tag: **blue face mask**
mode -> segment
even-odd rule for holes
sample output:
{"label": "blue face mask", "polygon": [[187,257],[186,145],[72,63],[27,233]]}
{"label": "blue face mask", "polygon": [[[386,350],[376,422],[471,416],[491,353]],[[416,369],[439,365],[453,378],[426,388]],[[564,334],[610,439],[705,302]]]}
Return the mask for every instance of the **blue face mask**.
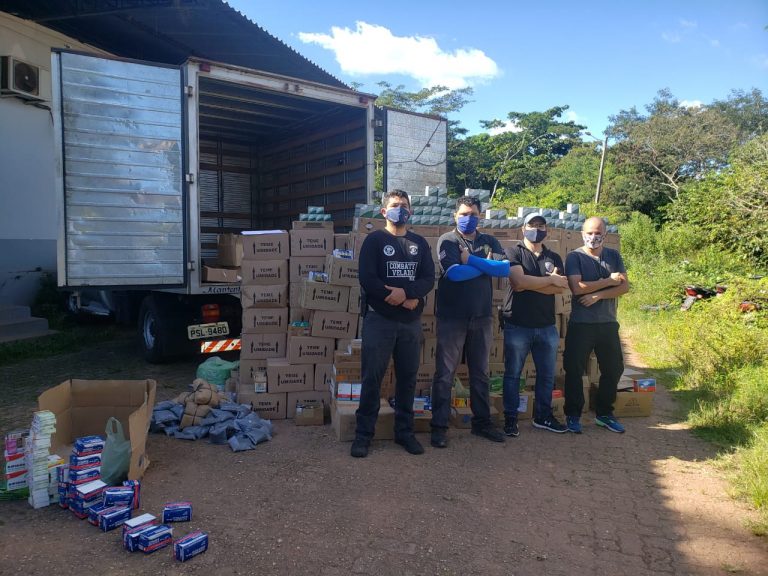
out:
{"label": "blue face mask", "polygon": [[402,206],[390,208],[386,210],[386,219],[392,223],[397,226],[404,225],[406,224],[410,216],[410,213],[407,207]]}
{"label": "blue face mask", "polygon": [[463,234],[471,234],[476,231],[479,220],[478,216],[470,215],[460,216],[457,219],[457,229]]}

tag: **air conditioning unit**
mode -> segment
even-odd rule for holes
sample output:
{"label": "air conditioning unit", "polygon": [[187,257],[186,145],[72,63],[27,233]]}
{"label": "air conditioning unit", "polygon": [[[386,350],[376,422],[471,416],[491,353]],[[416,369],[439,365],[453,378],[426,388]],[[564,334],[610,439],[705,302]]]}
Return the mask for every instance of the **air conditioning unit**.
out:
{"label": "air conditioning unit", "polygon": [[27,63],[10,56],[2,56],[0,59],[0,96],[13,96],[28,100],[41,100],[40,89],[40,67]]}

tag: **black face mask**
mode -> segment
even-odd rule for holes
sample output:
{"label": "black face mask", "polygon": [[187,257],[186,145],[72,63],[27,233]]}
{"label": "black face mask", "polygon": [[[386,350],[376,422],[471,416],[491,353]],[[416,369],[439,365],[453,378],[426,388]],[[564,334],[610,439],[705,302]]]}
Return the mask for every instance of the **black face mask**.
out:
{"label": "black face mask", "polygon": [[523,233],[525,238],[532,243],[536,244],[542,242],[547,235],[547,231],[536,228],[537,229],[526,229]]}

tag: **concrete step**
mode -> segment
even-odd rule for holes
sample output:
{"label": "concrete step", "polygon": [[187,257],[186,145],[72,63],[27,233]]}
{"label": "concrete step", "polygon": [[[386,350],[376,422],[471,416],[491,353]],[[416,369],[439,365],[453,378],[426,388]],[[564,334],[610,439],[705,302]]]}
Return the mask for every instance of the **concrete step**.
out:
{"label": "concrete step", "polygon": [[30,309],[28,306],[16,305],[0,305],[0,324],[22,321],[31,317]]}
{"label": "concrete step", "polygon": [[24,320],[9,322],[0,322],[0,342],[6,342],[46,335],[50,333],[47,319],[39,318],[29,317]]}

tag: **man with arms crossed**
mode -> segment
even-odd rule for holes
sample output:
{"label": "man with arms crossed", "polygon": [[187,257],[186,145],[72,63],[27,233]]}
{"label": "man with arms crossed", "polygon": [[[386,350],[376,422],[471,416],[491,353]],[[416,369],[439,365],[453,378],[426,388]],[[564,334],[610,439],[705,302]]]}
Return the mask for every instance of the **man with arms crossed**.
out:
{"label": "man with arms crossed", "polygon": [[421,454],[425,451],[414,435],[413,406],[417,372],[420,364],[423,338],[421,320],[425,296],[434,288],[435,270],[430,247],[423,237],[406,230],[406,224],[410,216],[410,202],[407,193],[401,190],[393,190],[383,195],[381,212],[387,220],[385,229],[372,232],[363,241],[359,256],[359,279],[361,287],[363,322],[361,360],[362,383],[360,403],[356,415],[356,434],[351,449],[351,457],[367,457],[379,412],[381,382],[391,358],[394,358],[395,378],[395,441],[411,454]]}
{"label": "man with arms crossed", "polygon": [[470,404],[472,412],[471,433],[496,442],[504,442],[504,436],[493,424],[490,417],[489,390],[489,361],[494,315],[492,309],[492,277],[508,277],[510,264],[505,261],[501,246],[495,237],[477,232],[480,215],[480,203],[477,198],[466,196],[457,199],[455,214],[456,228],[438,238],[437,250],[442,274],[439,280],[436,301],[437,332],[436,365],[432,388],[431,446],[444,449],[448,444],[447,435],[451,406],[451,391],[456,370],[464,353],[469,370]]}
{"label": "man with arms crossed", "polygon": [[565,381],[565,403],[566,425],[570,431],[578,434],[582,432],[580,417],[584,404],[582,381],[589,355],[594,349],[600,371],[600,379],[595,403],[596,425],[617,433],[626,431],[613,415],[613,407],[616,397],[618,382],[624,369],[617,314],[618,298],[629,291],[629,285],[625,267],[619,252],[603,246],[606,233],[606,224],[601,218],[593,217],[585,221],[582,231],[583,246],[569,253],[566,259],[565,270],[573,297],[571,315],[567,330],[564,355]]}
{"label": "man with arms crossed", "polygon": [[503,391],[505,421],[504,432],[507,436],[516,437],[520,434],[517,421],[519,401],[519,382],[526,358],[531,352],[536,370],[534,417],[532,426],[558,433],[565,433],[567,428],[552,415],[552,402],[557,352],[560,337],[556,327],[554,294],[562,293],[567,287],[562,260],[558,254],[550,250],[542,243],[547,235],[547,221],[540,213],[532,213],[525,217],[523,229],[524,242],[506,250],[511,265],[509,286],[504,308],[504,346],[505,368]]}

